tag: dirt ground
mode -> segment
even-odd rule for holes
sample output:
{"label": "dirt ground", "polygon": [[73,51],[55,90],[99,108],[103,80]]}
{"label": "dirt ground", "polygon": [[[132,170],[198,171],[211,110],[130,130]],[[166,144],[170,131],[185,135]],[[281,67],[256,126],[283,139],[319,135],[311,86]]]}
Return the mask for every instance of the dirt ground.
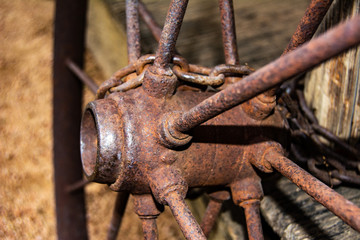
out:
{"label": "dirt ground", "polygon": [[52,185],[51,145],[52,147],[51,128],[51,65],[52,61],[51,50],[52,18],[54,5],[53,1],[40,0],[18,1],[0,0],[0,7],[0,90],[1,94],[0,103],[0,190],[0,239],[53,239],[55,234],[54,219],[54,207]]}

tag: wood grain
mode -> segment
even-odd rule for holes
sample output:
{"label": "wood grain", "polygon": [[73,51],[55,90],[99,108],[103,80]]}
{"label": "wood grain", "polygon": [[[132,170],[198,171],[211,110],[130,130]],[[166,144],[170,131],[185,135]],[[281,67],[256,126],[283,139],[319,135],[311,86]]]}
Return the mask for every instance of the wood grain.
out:
{"label": "wood grain", "polygon": [[[353,144],[357,144],[360,134],[360,103],[359,94],[360,84],[359,80],[360,66],[360,47],[352,49],[341,55],[326,62],[307,74],[305,85],[305,97],[310,107],[314,110],[315,114],[318,119],[320,124],[331,131],[335,134]],[[360,0],[348,1],[343,1],[335,0],[317,33],[318,35],[340,22],[353,16],[359,14],[360,4]]]}

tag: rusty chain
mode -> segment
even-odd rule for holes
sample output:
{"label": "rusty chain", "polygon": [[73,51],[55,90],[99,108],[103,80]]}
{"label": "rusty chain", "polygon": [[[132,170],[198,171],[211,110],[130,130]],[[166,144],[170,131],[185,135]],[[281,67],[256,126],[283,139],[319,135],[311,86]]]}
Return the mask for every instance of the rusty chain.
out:
{"label": "rusty chain", "polygon": [[[255,70],[246,65],[236,65],[224,64],[218,65],[213,68],[210,68],[193,64],[189,64],[187,60],[179,55],[175,55],[172,60],[172,71],[178,78],[185,82],[193,83],[198,85],[202,85],[216,87],[221,86],[225,80],[225,76],[242,77],[251,74]],[[96,99],[104,98],[107,92],[127,91],[137,87],[142,84],[145,72],[149,65],[154,63],[155,58],[155,54],[148,54],[141,57],[136,61],[117,71],[107,80],[102,83],[99,88],[96,95]],[[134,72],[135,74],[131,76]]]}
{"label": "rusty chain", "polygon": [[[298,161],[304,163],[309,170],[316,176],[324,182],[331,186],[335,186],[344,182],[354,184],[360,185],[360,152],[323,127],[319,125],[317,120],[313,113],[306,103],[302,91],[296,90],[294,86],[287,86],[291,93],[282,92],[281,101],[283,114],[288,120],[291,127],[291,131],[294,144],[291,147],[291,152]],[[251,74],[255,70],[246,65],[237,65],[223,64],[210,68],[189,63],[183,56],[175,55],[172,60],[172,71],[178,78],[185,82],[214,87],[218,87],[224,84],[225,76],[233,76],[242,77]],[[96,99],[104,98],[107,92],[111,92],[127,91],[135,88],[141,85],[144,77],[145,72],[150,65],[154,63],[155,58],[155,54],[149,54],[141,57],[133,63],[117,71],[98,88]],[[306,146],[318,153],[316,157],[308,157],[306,153],[308,151],[301,146]],[[327,139],[331,144],[325,144],[321,137]],[[332,145],[337,146],[335,150],[328,145]]]}
{"label": "rusty chain", "polygon": [[281,111],[288,121],[291,129],[292,144],[291,147],[291,153],[299,163],[303,164],[318,178],[330,186],[336,186],[344,183],[360,185],[360,152],[355,148],[344,141],[319,124],[312,110],[307,105],[302,90],[299,90],[298,82],[302,79],[303,74],[290,84],[284,85],[281,97],[279,101]]}

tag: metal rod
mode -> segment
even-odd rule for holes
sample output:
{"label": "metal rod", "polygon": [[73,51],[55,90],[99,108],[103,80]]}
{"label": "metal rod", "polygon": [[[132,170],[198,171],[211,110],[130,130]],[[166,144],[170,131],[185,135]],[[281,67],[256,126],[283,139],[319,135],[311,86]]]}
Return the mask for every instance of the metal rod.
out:
{"label": "metal rod", "polygon": [[87,179],[83,179],[81,180],[76,182],[66,187],[66,191],[70,193],[71,193],[84,188],[84,187],[90,183]]}
{"label": "metal rod", "polygon": [[299,101],[299,105],[301,109],[304,113],[304,114],[310,122],[314,124],[318,124],[318,120],[317,119],[309,107],[307,106],[303,92],[304,91],[299,90],[295,90],[297,91],[295,92],[297,96]]}
{"label": "metal rod", "polygon": [[300,73],[305,71],[330,58],[356,45],[360,42],[360,17],[358,16],[351,20],[339,25],[321,36],[270,63],[247,77],[207,99],[202,102],[188,111],[183,113],[177,118],[173,120],[170,124],[174,129],[181,132],[185,132],[202,123],[239,104],[261,93]]}
{"label": "metal rod", "polygon": [[244,208],[244,211],[246,219],[247,228],[248,236],[249,240],[263,240],[264,238],[263,234],[261,221],[260,212],[259,207],[260,209],[260,201],[258,200],[248,200],[241,203],[240,206]]}
{"label": "metal rod", "polygon": [[311,124],[312,127],[316,132],[324,137],[329,140],[333,142],[337,145],[341,147],[345,150],[349,152],[359,161],[360,159],[360,154],[358,150],[350,145],[346,143],[341,139],[337,136],[328,130],[321,126],[317,124]]}
{"label": "metal rod", "polygon": [[286,48],[283,53],[283,55],[295,49],[299,46],[308,41],[312,38],[321,22],[326,14],[333,0],[312,0],[305,12],[305,13],[301,20],[296,30]]}
{"label": "metal rod", "polygon": [[206,240],[206,237],[202,231],[201,228],[197,222],[186,204],[184,199],[181,196],[181,195],[176,192],[172,192],[167,195],[166,200],[166,201],[170,208],[186,239],[191,240]]}
{"label": "metal rod", "polygon": [[[296,30],[288,44],[282,54],[283,55],[295,49],[299,46],[308,41],[312,38],[321,22],[328,10],[333,0],[312,0],[306,10],[304,15],[300,21],[299,25],[298,25]],[[267,96],[275,96],[277,88],[271,89],[264,94]]]}
{"label": "metal rod", "polygon": [[129,63],[133,63],[134,62],[139,58],[141,54],[140,39],[140,30],[138,8],[138,0],[126,0],[126,19],[127,39],[128,59]]}
{"label": "metal rod", "polygon": [[[161,41],[160,40],[162,29],[160,25],[156,22],[153,16],[150,12],[146,7],[145,4],[140,1],[139,2],[139,13],[141,17],[147,26],[149,28],[152,35],[157,42]],[[177,55],[179,55],[179,54],[175,47],[174,53]]]}
{"label": "metal rod", "polygon": [[85,47],[85,33],[87,0],[81,0],[77,1],[69,0],[58,0],[56,3],[54,43],[53,82],[53,152],[56,210],[57,230],[57,239],[61,240],[82,239],[88,239],[87,234],[84,189],[80,189],[76,192],[70,193],[65,190],[68,186],[83,179],[80,157],[80,145],[79,138],[81,117],[82,95],[83,84],[77,78],[68,68],[65,63],[66,59],[72,59],[81,68],[83,64],[83,58]]}
{"label": "metal rod", "polygon": [[117,237],[125,211],[127,203],[129,197],[129,193],[127,192],[120,192],[116,194],[118,195],[117,196],[110,225],[108,229],[107,238],[107,240],[113,240],[117,239]]}
{"label": "metal rod", "polygon": [[266,154],[264,159],[270,163],[275,169],[294,183],[300,188],[340,218],[349,225],[356,230],[360,232],[360,218],[357,216],[360,216],[360,208],[358,207],[338,193],[321,182],[291,161],[279,153],[275,151],[270,151]]}
{"label": "metal rod", "polygon": [[219,201],[212,199],[211,198],[207,206],[206,210],[202,219],[201,225],[201,229],[203,230],[205,236],[208,237],[216,222],[216,220],[221,210],[222,206],[222,201]]}
{"label": "metal rod", "polygon": [[239,58],[237,49],[236,36],[235,23],[234,16],[233,1],[231,0],[219,0],[219,5],[221,18],[222,32],[222,38],[224,49],[225,60],[226,64],[229,64],[234,65],[239,64]]}
{"label": "metal rod", "polygon": [[92,93],[96,94],[98,87],[98,86],[91,77],[90,77],[75,63],[70,59],[67,59],[66,62],[67,67],[77,76],[79,80],[81,80],[83,84],[84,84],[89,88]]}
{"label": "metal rod", "polygon": [[143,232],[144,240],[157,240],[158,238],[158,233],[156,221],[156,218],[141,218],[142,224],[142,228]]}
{"label": "metal rod", "polygon": [[185,13],[188,2],[188,0],[172,0],[167,15],[164,27],[162,31],[159,43],[159,47],[156,53],[156,57],[153,65],[160,69],[164,69],[168,68],[174,54],[176,42],[177,40],[182,23]]}
{"label": "metal rod", "polygon": [[143,20],[147,26],[149,28],[152,35],[158,43],[160,41],[160,37],[161,35],[162,29],[155,20],[151,13],[149,11],[146,7],[142,1],[139,1],[139,12],[140,16]]}

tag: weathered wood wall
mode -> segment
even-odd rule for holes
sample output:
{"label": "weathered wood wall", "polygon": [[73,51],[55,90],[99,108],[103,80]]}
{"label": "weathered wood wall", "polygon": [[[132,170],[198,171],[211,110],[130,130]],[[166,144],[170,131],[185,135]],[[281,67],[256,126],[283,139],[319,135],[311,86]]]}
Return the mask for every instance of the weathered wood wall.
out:
{"label": "weathered wood wall", "polygon": [[[337,57],[332,59],[321,65],[306,75],[305,96],[309,105],[314,111],[321,125],[330,130],[337,135],[353,144],[358,142],[360,135],[360,83],[359,79],[360,75],[360,47],[356,47]],[[360,8],[360,0],[335,0],[316,34],[320,34],[340,22],[355,15],[359,14]]]}

